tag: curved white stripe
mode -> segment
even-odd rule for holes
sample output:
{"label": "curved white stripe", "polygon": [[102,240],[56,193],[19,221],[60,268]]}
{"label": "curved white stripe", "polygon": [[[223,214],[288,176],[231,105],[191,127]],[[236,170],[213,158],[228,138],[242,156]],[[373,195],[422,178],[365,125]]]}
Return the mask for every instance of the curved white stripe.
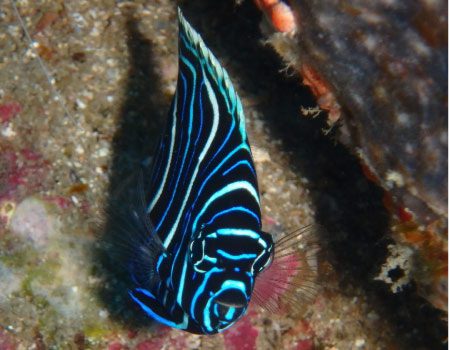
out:
{"label": "curved white stripe", "polygon": [[183,202],[180,208],[175,222],[163,243],[163,244],[166,249],[169,246],[178,226],[178,225],[191,192],[193,184],[197,175],[200,165],[209,149],[218,129],[219,117],[219,110],[217,100],[214,93],[213,89],[209,81],[205,75],[205,86],[207,90],[209,99],[213,110],[213,124],[210,133],[202,151],[199,157],[196,167],[191,176],[191,180],[187,189],[185,195]]}
{"label": "curved white stripe", "polygon": [[[164,173],[164,175],[159,187],[158,191],[150,203],[147,208],[147,214],[153,209],[160,197],[164,188],[167,178],[168,174],[171,164],[174,145],[176,129],[176,123],[177,103],[178,102],[174,103],[174,108],[172,122],[171,136],[170,147],[168,155],[168,159]],[[178,101],[177,97],[178,93],[176,92],[174,97],[174,101]]]}
{"label": "curved white stripe", "polygon": [[259,199],[258,194],[252,184],[246,181],[237,181],[227,185],[220,190],[214,193],[208,200],[202,208],[199,213],[196,217],[192,227],[194,232],[196,229],[198,221],[203,214],[211,204],[213,202],[225,194],[237,190],[245,190],[249,192],[254,198],[257,204],[259,205]]}

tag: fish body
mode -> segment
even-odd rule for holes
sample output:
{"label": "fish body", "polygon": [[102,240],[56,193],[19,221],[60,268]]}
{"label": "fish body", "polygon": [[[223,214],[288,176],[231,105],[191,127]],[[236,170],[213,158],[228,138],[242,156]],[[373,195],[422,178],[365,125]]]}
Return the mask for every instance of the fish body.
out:
{"label": "fish body", "polygon": [[153,257],[146,262],[152,266],[144,269],[148,278],[135,277],[136,284],[128,293],[146,314],[163,324],[194,333],[213,334],[228,328],[244,315],[250,301],[256,277],[270,263],[274,247],[271,235],[261,231],[260,201],[256,173],[245,128],[245,119],[241,103],[227,74],[196,31],[191,27],[179,9],[179,71],[176,91],[169,114],[167,125],[156,153],[146,193],[148,197],[145,210],[151,224],[150,240],[159,244],[159,249],[151,249]]}

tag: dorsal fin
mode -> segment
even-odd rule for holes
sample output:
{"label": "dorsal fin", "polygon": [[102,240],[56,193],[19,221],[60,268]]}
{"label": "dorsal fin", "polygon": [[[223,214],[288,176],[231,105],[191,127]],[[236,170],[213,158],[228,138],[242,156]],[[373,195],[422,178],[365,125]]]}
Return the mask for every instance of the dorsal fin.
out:
{"label": "dorsal fin", "polygon": [[239,126],[243,140],[247,138],[245,131],[245,118],[241,102],[225,69],[221,65],[217,59],[207,46],[201,37],[197,32],[184,17],[180,8],[178,8],[179,28],[179,34],[180,40],[179,47],[180,53],[186,45],[181,38],[185,37],[189,44],[193,46],[196,52],[199,54],[201,63],[210,73],[221,90],[221,91],[232,105],[229,107],[235,112],[239,122]]}

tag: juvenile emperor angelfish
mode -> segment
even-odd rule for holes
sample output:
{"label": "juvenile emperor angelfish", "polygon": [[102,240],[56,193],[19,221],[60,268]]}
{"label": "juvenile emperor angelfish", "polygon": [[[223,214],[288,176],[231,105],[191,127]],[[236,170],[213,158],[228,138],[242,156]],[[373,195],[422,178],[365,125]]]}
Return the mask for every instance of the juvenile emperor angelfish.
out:
{"label": "juvenile emperor angelfish", "polygon": [[179,72],[176,92],[172,104],[166,128],[155,156],[150,175],[150,185],[146,192],[149,199],[146,203],[146,213],[152,226],[150,241],[158,241],[161,246],[154,260],[149,259],[150,266],[143,269],[151,278],[135,278],[137,283],[129,292],[131,297],[147,315],[163,324],[193,333],[212,334],[220,332],[228,328],[244,315],[249,304],[257,275],[270,264],[274,246],[271,235],[261,230],[260,200],[255,169],[245,127],[245,119],[241,103],[227,74],[196,31],[190,26],[179,9]]}

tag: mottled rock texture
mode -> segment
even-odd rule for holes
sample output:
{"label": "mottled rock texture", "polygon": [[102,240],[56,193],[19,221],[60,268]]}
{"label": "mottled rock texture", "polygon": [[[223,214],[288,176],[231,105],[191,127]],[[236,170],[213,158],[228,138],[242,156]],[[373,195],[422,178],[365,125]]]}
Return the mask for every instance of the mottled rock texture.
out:
{"label": "mottled rock texture", "polygon": [[[316,97],[318,106],[327,112],[328,125],[335,130],[339,140],[360,158],[365,175],[384,189],[383,205],[391,214],[391,233],[395,241],[405,249],[413,249],[410,272],[401,272],[417,282],[420,294],[437,307],[445,310],[447,306],[447,228],[447,170],[448,128],[447,113],[448,86],[447,79],[448,67],[447,2],[441,0],[403,1],[389,0],[373,2],[353,1],[308,1],[292,0],[282,2],[289,4],[296,21],[296,27],[290,32],[269,34],[268,40],[290,68],[300,73],[304,85],[308,86]],[[317,111],[301,109],[305,116],[315,116]],[[273,29],[279,30],[270,16]]]}
{"label": "mottled rock texture", "polygon": [[438,216],[447,215],[447,55],[447,1],[381,1],[375,2],[351,1],[290,1],[298,23],[298,47],[300,64],[313,67],[335,95],[344,112],[343,122],[348,132],[348,140],[376,176],[384,188],[389,190],[399,201],[401,205],[410,209],[422,223],[428,223]]}

